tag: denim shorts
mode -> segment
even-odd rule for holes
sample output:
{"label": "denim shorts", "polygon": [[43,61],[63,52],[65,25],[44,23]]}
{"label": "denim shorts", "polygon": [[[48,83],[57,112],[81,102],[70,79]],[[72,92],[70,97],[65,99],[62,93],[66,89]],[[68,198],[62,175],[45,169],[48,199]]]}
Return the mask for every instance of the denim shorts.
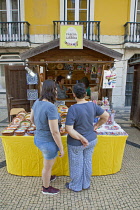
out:
{"label": "denim shorts", "polygon": [[54,159],[54,158],[58,156],[58,153],[59,149],[55,142],[40,142],[39,139],[35,138],[34,137],[34,142],[35,144],[43,154],[43,157],[48,160]]}

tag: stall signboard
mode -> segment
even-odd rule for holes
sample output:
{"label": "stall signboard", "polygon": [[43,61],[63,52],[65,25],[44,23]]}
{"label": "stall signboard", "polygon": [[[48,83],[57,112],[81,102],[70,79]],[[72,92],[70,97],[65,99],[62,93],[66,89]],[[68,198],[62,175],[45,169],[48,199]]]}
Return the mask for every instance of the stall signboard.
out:
{"label": "stall signboard", "polygon": [[115,88],[116,82],[116,77],[117,79],[116,72],[114,71],[108,70],[104,70],[103,81],[103,89],[106,89]]}
{"label": "stall signboard", "polygon": [[83,25],[61,25],[60,28],[60,49],[83,49]]}

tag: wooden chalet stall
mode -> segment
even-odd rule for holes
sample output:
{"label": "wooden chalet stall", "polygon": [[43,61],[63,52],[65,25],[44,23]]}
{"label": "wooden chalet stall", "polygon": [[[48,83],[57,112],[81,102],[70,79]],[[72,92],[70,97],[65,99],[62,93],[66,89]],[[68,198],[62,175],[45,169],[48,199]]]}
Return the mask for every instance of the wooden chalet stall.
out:
{"label": "wooden chalet stall", "polygon": [[[65,77],[65,86],[73,86],[79,80],[86,76],[89,80],[90,84],[90,87],[98,86],[99,96],[100,100],[104,96],[108,96],[111,101],[112,90],[102,90],[103,70],[108,69],[113,65],[115,59],[121,60],[122,54],[106,47],[100,44],[84,39],[83,42],[83,49],[59,49],[59,39],[57,39],[45,44],[43,44],[37,47],[27,51],[21,54],[22,60],[26,60],[27,63],[32,70],[37,68],[40,79],[40,83],[49,78],[56,80],[57,75],[61,75]],[[68,99],[65,100],[65,102],[68,107],[73,103],[75,103],[74,99],[71,92],[68,95]],[[70,71],[71,75],[71,79],[66,79]],[[98,77],[98,84],[97,82]]]}
{"label": "wooden chalet stall", "polygon": [[[28,90],[33,89],[40,91],[40,84],[46,79],[50,78],[55,80],[58,75],[65,76],[65,85],[72,86],[84,76],[88,77],[90,84],[90,88],[98,85],[99,97],[105,96],[109,95],[111,99],[111,89],[107,90],[102,90],[102,83],[104,70],[106,70],[110,68],[114,62],[114,59],[121,59],[122,54],[91,41],[85,40],[83,42],[83,49],[59,49],[59,39],[48,43],[41,45],[22,54],[21,55],[22,60],[25,60],[26,66],[13,66],[7,67],[7,87],[7,98],[10,102],[9,107],[22,107],[28,110],[29,112],[33,102],[33,100],[27,100],[27,94]],[[23,176],[41,176],[43,164],[43,157],[41,152],[34,144],[34,137],[27,134],[20,136],[2,136],[2,141],[5,153],[7,165],[7,171],[12,174]],[[116,173],[121,169],[122,161],[127,135],[123,130],[118,127],[119,131],[119,134],[115,135],[108,130],[108,134],[103,132],[97,135],[98,141],[95,151],[92,157],[93,164],[92,175],[104,175]],[[52,175],[54,174],[58,176],[69,176],[69,167],[67,147],[67,136],[63,134],[61,138],[64,148],[64,152],[65,154],[63,158],[57,158],[52,171]],[[39,80],[34,84],[29,83],[27,79],[28,74],[26,74],[27,66],[28,64],[28,68],[37,74],[36,75]],[[67,106],[69,106],[75,102],[72,94],[69,94],[69,98],[64,100]],[[72,74],[71,79],[67,79],[70,70]],[[91,77],[91,71],[93,75]],[[98,77],[98,83],[96,82]]]}
{"label": "wooden chalet stall", "polygon": [[[26,111],[30,111],[30,109],[34,101],[27,100],[27,89],[34,89],[38,90],[39,95],[40,91],[41,84],[45,79],[50,78],[55,80],[58,75],[61,75],[65,77],[65,86],[72,86],[79,80],[86,76],[90,82],[90,87],[98,86],[99,96],[99,100],[104,96],[108,96],[111,102],[112,91],[107,89],[103,90],[102,89],[103,70],[108,69],[113,65],[114,59],[121,60],[122,54],[95,42],[84,39],[83,42],[83,49],[59,49],[59,38],[50,42],[41,45],[25,52],[21,54],[21,59],[24,60],[26,65],[34,72],[38,74],[38,84],[32,85],[28,85],[26,79],[26,73],[25,66],[6,66],[6,82],[7,94],[8,114],[11,108],[20,107],[25,108]],[[67,94],[69,98],[64,101],[68,107],[75,102],[71,92]],[[66,79],[70,71],[71,73],[71,79]],[[98,77],[98,84],[97,82]]]}
{"label": "wooden chalet stall", "polygon": [[133,85],[132,97],[131,112],[130,118],[132,121],[132,126],[135,126],[139,128],[140,130],[140,60],[137,60],[133,62],[129,65],[134,66],[134,70]]}

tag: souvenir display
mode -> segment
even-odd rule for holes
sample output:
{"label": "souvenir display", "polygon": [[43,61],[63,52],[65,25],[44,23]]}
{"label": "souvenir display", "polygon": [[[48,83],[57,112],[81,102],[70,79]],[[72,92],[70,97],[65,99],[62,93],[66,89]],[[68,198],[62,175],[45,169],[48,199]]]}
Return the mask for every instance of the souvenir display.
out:
{"label": "souvenir display", "polygon": [[65,105],[59,105],[57,108],[59,113],[67,113],[68,111],[68,107]]}
{"label": "souvenir display", "polygon": [[60,118],[61,116],[61,123],[65,123],[66,122],[66,118],[67,114],[65,113],[61,113]]}
{"label": "souvenir display", "polygon": [[25,130],[21,129],[17,129],[15,132],[15,135],[20,136],[24,136],[25,134]]}
{"label": "souvenir display", "polygon": [[17,129],[24,130],[26,132],[28,128],[26,127],[20,127]]}
{"label": "souvenir display", "polygon": [[22,118],[21,120],[18,116],[14,118],[13,119],[11,124],[14,125],[19,125],[22,120]]}
{"label": "souvenir display", "polygon": [[31,130],[29,131],[28,129],[27,133],[28,135],[33,136],[34,136],[35,132],[35,130]]}
{"label": "souvenir display", "polygon": [[64,65],[64,69],[67,70],[71,70],[71,65],[66,63]]}
{"label": "souvenir display", "polygon": [[98,136],[99,135],[112,135],[119,136],[117,135],[121,136],[128,135],[115,121],[114,124],[115,125],[108,125],[104,124],[101,126],[96,130]]}
{"label": "souvenir display", "polygon": [[29,128],[31,125],[31,121],[27,120],[22,121],[20,122],[20,126],[23,127]]}
{"label": "souvenir display", "polygon": [[62,124],[61,128],[60,129],[60,134],[62,135],[66,135],[67,133],[65,128],[65,124]]}
{"label": "souvenir display", "polygon": [[2,131],[2,135],[9,136],[15,135],[20,136],[27,135],[31,135],[33,136],[35,132],[36,128],[37,127],[33,124],[31,122],[28,118],[30,117],[30,113],[29,113],[22,111],[23,112],[19,112],[6,129]]}
{"label": "souvenir display", "polygon": [[7,127],[6,130],[15,130],[19,127],[16,125],[17,126],[12,125],[14,126],[10,125],[12,126]]}
{"label": "souvenir display", "polygon": [[26,114],[25,117],[26,120],[30,120],[30,114]]}
{"label": "souvenir display", "polygon": [[21,114],[17,116],[21,121],[25,118],[25,117],[26,116]]}
{"label": "souvenir display", "polygon": [[97,74],[100,78],[102,70],[102,66],[100,65],[98,65],[97,70]]}
{"label": "souvenir display", "polygon": [[58,63],[56,66],[58,70],[62,70],[64,67],[65,66],[61,63]]}
{"label": "souvenir display", "polygon": [[62,135],[66,135],[67,133],[65,127],[66,118],[68,110],[68,107],[65,105],[59,105],[57,108],[60,115],[60,125],[61,123],[60,130],[60,134]]}
{"label": "souvenir display", "polygon": [[116,75],[115,68],[113,68],[109,70],[104,70],[103,83],[103,89],[114,88],[115,88],[117,76]]}
{"label": "souvenir display", "polygon": [[29,131],[33,131],[37,129],[33,126],[31,127],[30,127],[26,130]]}
{"label": "souvenir display", "polygon": [[38,84],[38,78],[37,73],[34,73],[34,76],[33,76],[28,73],[26,75],[27,86],[28,85]]}
{"label": "souvenir display", "polygon": [[38,98],[38,90],[36,89],[27,89],[27,100],[37,100]]}
{"label": "souvenir display", "polygon": [[57,107],[61,105],[65,105],[65,101],[60,101],[56,100],[58,101],[54,102],[55,106]]}
{"label": "souvenir display", "polygon": [[91,80],[95,80],[93,79],[97,78],[97,66],[96,65],[92,65],[91,73],[90,78]]}
{"label": "souvenir display", "polygon": [[[25,135],[34,136],[34,135],[36,131],[36,126],[30,122],[32,121],[29,120],[30,116],[30,113],[25,112],[21,112],[16,115],[16,116],[12,121],[10,124],[6,129],[2,131],[2,135],[8,136],[12,136],[14,135],[19,136],[23,136]],[[107,97],[104,97],[102,101],[103,105],[105,109],[109,114],[109,118],[107,122],[101,126],[96,130],[97,135],[111,135],[120,136],[129,135],[115,122],[114,118],[115,116],[115,111],[113,110],[107,109],[109,102]],[[60,125],[60,134],[63,135],[67,135],[67,132],[65,128],[66,118],[68,110],[68,107],[65,105],[61,104],[61,106],[58,102],[58,107],[57,107],[60,117],[59,123]],[[100,117],[96,117],[94,120],[93,126],[98,122],[99,118]],[[24,116],[24,120],[23,118]]]}
{"label": "souvenir display", "polygon": [[56,64],[50,63],[48,63],[47,68],[47,69],[51,70],[55,70],[56,68]]}
{"label": "souvenir display", "polygon": [[36,131],[36,127],[35,124],[32,124],[31,127],[35,127],[34,128]]}
{"label": "souvenir display", "polygon": [[90,64],[85,64],[84,69],[84,73],[87,74],[91,72],[89,65]]}
{"label": "souvenir display", "polygon": [[2,131],[2,135],[7,136],[13,136],[14,134],[14,130],[6,130],[8,129]]}
{"label": "souvenir display", "polygon": [[24,116],[28,113],[25,111],[21,111],[16,115],[18,116],[23,115]]}

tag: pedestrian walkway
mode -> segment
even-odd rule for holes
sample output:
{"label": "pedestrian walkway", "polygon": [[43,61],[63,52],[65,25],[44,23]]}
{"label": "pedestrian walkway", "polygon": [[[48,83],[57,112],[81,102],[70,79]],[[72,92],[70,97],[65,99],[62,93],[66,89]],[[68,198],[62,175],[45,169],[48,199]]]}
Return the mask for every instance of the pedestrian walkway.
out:
{"label": "pedestrian walkway", "polygon": [[8,116],[7,107],[0,107],[0,127],[6,127],[7,126],[9,122],[8,121]]}
{"label": "pedestrian walkway", "polygon": [[[41,194],[41,186],[42,184],[41,177],[27,177],[15,176],[7,173],[6,166],[5,157],[1,141],[0,139],[0,209],[8,210],[12,209],[13,210],[21,209],[30,210],[74,210],[119,210],[117,209],[126,210],[140,210],[140,130],[134,127],[131,127],[131,122],[129,119],[130,109],[125,109],[123,110],[116,110],[116,115],[115,119],[129,135],[125,149],[122,167],[121,171],[117,173],[112,175],[100,176],[93,176],[91,179],[91,188],[78,193],[69,190],[64,187],[65,183],[69,182],[70,178],[66,176],[62,176],[57,178],[52,184],[53,187],[60,188],[61,192],[60,194],[54,196]],[[2,125],[3,123],[7,123],[7,111],[4,109],[0,109],[0,131],[4,128]]]}

